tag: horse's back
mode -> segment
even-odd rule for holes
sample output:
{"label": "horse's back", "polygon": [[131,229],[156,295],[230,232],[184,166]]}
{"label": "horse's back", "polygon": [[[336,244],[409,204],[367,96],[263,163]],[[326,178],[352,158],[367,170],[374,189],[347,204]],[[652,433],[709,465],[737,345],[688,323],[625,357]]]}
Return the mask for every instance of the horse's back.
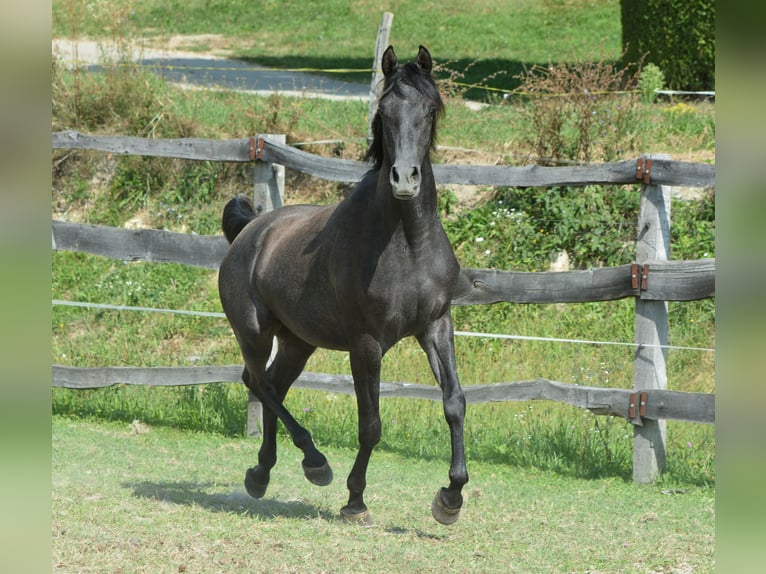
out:
{"label": "horse's back", "polygon": [[318,346],[337,347],[345,344],[345,337],[341,340],[328,332],[313,333],[326,330],[320,326],[333,324],[337,313],[329,260],[333,247],[333,226],[326,225],[336,206],[297,205],[284,207],[258,216],[243,229],[232,244],[220,268],[218,283],[230,285],[221,288],[221,299],[225,311],[229,305],[235,313],[248,312],[240,308],[243,304],[268,310],[270,316],[301,338]]}

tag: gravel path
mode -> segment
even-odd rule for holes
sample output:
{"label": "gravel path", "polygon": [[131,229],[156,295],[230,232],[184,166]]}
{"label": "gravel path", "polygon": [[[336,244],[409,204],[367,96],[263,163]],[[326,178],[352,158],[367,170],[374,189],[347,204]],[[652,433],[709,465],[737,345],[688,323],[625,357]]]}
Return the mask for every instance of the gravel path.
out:
{"label": "gravel path", "polygon": [[[369,85],[346,82],[309,73],[281,71],[209,53],[133,46],[130,50],[130,60],[152,69],[170,81],[189,87],[220,88],[233,89],[268,95],[276,93],[291,96],[320,98],[369,100]],[[104,62],[117,61],[120,54],[124,54],[127,48],[119,50],[115,47],[88,40],[52,39],[52,53],[60,58],[64,65],[77,65],[97,70]]]}

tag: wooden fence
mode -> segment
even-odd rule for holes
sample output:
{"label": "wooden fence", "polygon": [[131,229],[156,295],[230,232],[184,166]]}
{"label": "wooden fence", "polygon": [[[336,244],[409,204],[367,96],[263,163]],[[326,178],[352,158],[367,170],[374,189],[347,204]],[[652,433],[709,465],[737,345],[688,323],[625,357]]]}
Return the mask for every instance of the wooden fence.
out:
{"label": "wooden fence", "polygon": [[[666,301],[685,301],[715,297],[715,260],[669,261],[670,186],[709,186],[715,184],[714,166],[674,161],[662,156],[646,156],[633,160],[579,167],[434,165],[437,183],[506,186],[536,186],[609,184],[636,184],[641,186],[641,203],[635,264],[579,271],[535,273],[463,268],[453,305],[491,304],[496,302],[533,303],[562,303],[612,300],[629,297],[636,299],[634,389],[626,390],[565,384],[541,378],[537,380],[469,386],[464,389],[468,403],[543,399],[563,402],[603,414],[624,417],[634,424],[634,481],[652,482],[665,466],[665,419],[710,423],[715,421],[715,395],[667,391],[665,363],[668,330]],[[262,135],[227,141],[196,139],[153,139],[88,135],[67,131],[53,134],[53,148],[98,150],[118,154],[144,155],[208,161],[251,162],[254,166],[254,192],[256,204],[267,210],[282,205],[285,167],[324,179],[351,182],[358,181],[370,166],[362,162],[323,158],[284,145],[284,136]],[[174,262],[216,269],[229,246],[223,236],[202,236],[158,230],[129,230],[53,220],[52,249],[85,252],[129,261]],[[240,380],[242,366],[159,368],[109,367],[88,369],[53,365],[53,386],[71,388],[99,388],[119,383],[151,385],[187,385]],[[297,387],[353,394],[351,377],[303,373],[296,382]],[[440,391],[434,386],[383,382],[381,396],[441,400]],[[248,412],[248,432],[254,431],[255,410]]]}

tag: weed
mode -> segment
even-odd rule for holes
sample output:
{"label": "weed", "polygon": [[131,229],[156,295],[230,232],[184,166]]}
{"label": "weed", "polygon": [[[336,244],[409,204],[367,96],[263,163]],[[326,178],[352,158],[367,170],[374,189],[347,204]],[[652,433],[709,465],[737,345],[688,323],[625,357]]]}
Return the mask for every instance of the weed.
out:
{"label": "weed", "polygon": [[535,154],[537,163],[552,165],[561,162],[611,161],[641,147],[642,124],[638,98],[634,90],[637,79],[635,74],[627,75],[613,63],[597,56],[581,62],[532,66],[519,76],[521,82],[520,91],[529,99],[522,114],[528,124],[526,142]]}
{"label": "weed", "polygon": [[698,200],[692,201],[676,199],[672,201],[671,210],[672,223],[671,228],[671,247],[673,258],[690,260],[715,257],[715,196],[714,189],[712,188],[704,191]]}
{"label": "weed", "polygon": [[659,67],[652,63],[647,63],[640,73],[638,81],[638,88],[641,93],[643,104],[650,104],[654,102],[657,96],[657,91],[663,89],[665,80],[663,72]]}
{"label": "weed", "polygon": [[663,109],[662,111],[664,118],[663,124],[669,138],[682,139],[687,141],[695,139],[702,139],[712,142],[715,138],[715,125],[712,115],[708,113],[702,113],[700,107],[691,105],[684,102],[680,102]]}
{"label": "weed", "polygon": [[[434,68],[434,74],[440,78],[439,85],[441,90],[450,98],[465,98],[469,92],[479,87],[484,87],[488,94],[487,98],[496,100],[497,96],[493,97],[495,90],[485,88],[493,84],[496,79],[508,75],[507,70],[495,70],[478,79],[475,78],[474,68],[481,68],[480,62],[476,59],[462,67],[458,67],[458,62],[453,60],[437,64]],[[468,80],[473,77],[473,81]]]}

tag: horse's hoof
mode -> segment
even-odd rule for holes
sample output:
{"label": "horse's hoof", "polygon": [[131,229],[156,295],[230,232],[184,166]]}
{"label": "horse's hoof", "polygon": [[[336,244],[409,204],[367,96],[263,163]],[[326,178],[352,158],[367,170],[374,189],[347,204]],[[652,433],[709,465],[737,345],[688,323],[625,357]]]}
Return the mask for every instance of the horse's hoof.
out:
{"label": "horse's hoof", "polygon": [[340,513],[343,520],[347,522],[363,526],[371,526],[373,523],[372,518],[367,508],[360,512],[353,511],[350,507],[346,506],[341,508]]}
{"label": "horse's hoof", "polygon": [[265,494],[269,482],[263,482],[259,480],[256,468],[251,468],[247,470],[244,482],[246,490],[251,497],[258,499],[262,498]]}
{"label": "horse's hoof", "polygon": [[333,481],[333,473],[331,468],[327,462],[319,467],[310,467],[303,463],[302,464],[304,474],[311,483],[320,486],[327,486]]}
{"label": "horse's hoof", "polygon": [[450,508],[445,505],[441,497],[442,488],[436,494],[431,505],[431,511],[433,516],[436,521],[444,525],[449,525],[453,524],[458,520],[460,512],[460,507],[454,508]]}

